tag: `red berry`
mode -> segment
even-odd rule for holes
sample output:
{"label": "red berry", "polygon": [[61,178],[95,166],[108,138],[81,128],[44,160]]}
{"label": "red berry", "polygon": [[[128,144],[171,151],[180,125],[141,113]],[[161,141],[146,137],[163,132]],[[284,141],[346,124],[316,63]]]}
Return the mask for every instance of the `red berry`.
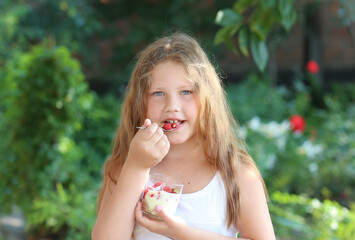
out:
{"label": "red berry", "polygon": [[143,195],[143,197],[144,199],[147,192],[148,192],[148,188],[146,188]]}
{"label": "red berry", "polygon": [[153,187],[154,188],[158,187],[163,183],[160,182],[158,182],[154,184]]}
{"label": "red berry", "polygon": [[176,123],[172,123],[171,126],[172,128],[176,128],[177,126],[177,124]]}
{"label": "red berry", "polygon": [[170,123],[165,123],[163,127],[165,130],[171,130],[172,127]]}
{"label": "red berry", "polygon": [[172,191],[170,187],[166,186],[162,189],[166,192],[167,192],[171,193]]}

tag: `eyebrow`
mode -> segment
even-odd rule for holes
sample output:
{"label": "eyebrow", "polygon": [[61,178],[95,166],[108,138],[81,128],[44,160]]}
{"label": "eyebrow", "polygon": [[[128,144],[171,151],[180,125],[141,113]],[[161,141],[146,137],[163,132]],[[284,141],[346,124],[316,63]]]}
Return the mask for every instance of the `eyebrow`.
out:
{"label": "eyebrow", "polygon": [[[193,88],[193,87],[192,83],[191,85],[182,85],[177,87],[177,89],[186,89]],[[151,90],[164,90],[165,88],[166,87],[162,86],[152,87],[152,86],[148,89]]]}

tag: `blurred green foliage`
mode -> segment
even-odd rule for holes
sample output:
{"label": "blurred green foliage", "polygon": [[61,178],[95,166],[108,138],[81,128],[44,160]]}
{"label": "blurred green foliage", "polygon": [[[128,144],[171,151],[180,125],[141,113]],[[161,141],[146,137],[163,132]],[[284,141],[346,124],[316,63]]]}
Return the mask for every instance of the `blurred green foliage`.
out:
{"label": "blurred green foliage", "polygon": [[[45,42],[32,48],[29,52],[17,55],[12,61],[8,62],[5,68],[5,77],[1,83],[1,90],[0,94],[2,115],[1,132],[3,137],[1,145],[2,151],[0,165],[1,181],[0,186],[2,193],[0,197],[2,211],[10,208],[12,204],[16,204],[24,210],[26,215],[37,207],[33,203],[51,195],[58,183],[66,187],[73,185],[80,187],[84,186],[90,182],[86,172],[77,170],[82,168],[80,160],[84,154],[77,144],[73,141],[72,136],[82,127],[83,115],[91,108],[93,97],[88,91],[88,87],[80,68],[80,63],[72,57],[67,47],[56,47],[50,40]],[[59,214],[61,209],[55,209]]]}
{"label": "blurred green foliage", "polygon": [[[40,43],[47,38],[55,39],[56,44],[67,46],[80,61],[86,74],[86,80],[93,85],[105,88],[105,90],[120,94],[120,86],[128,81],[134,62],[135,55],[145,47],[147,43],[162,35],[177,31],[181,31],[193,34],[198,38],[203,46],[207,49],[209,54],[218,57],[221,47],[213,44],[214,34],[218,27],[212,23],[216,10],[232,4],[233,0],[197,1],[199,0],[149,1],[144,0],[136,1],[121,0],[117,1],[93,1],[77,0],[67,1],[33,0],[29,1],[23,0],[0,0],[0,7],[0,66],[4,65],[16,52],[28,51],[31,45]],[[110,86],[106,90],[105,85]]]}
{"label": "blurred green foliage", "polygon": [[[48,41],[35,47],[28,53],[20,55],[13,61],[8,62],[5,70],[6,76],[2,84],[1,100],[4,111],[4,128],[9,130],[5,147],[5,154],[1,155],[8,160],[0,162],[0,170],[6,177],[2,177],[1,186],[6,192],[1,196],[2,201],[22,203],[38,196],[43,189],[50,189],[53,181],[48,181],[47,176],[50,172],[54,181],[65,182],[70,180],[71,176],[57,168],[50,169],[50,165],[60,164],[64,161],[78,157],[77,153],[72,157],[70,150],[75,144],[66,138],[81,127],[82,115],[83,111],[90,108],[92,97],[87,92],[87,85],[84,81],[84,76],[81,71],[79,62],[71,57],[70,52],[64,47],[55,47]],[[22,197],[26,194],[28,199]]]}
{"label": "blurred green foliage", "polygon": [[[216,33],[215,42],[217,44],[223,43],[235,53],[239,53],[246,57],[251,53],[253,59],[260,71],[264,71],[267,65],[269,54],[267,43],[268,38],[276,37],[275,30],[280,31],[284,30],[289,31],[295,23],[297,19],[297,14],[294,6],[294,0],[285,0],[281,1],[271,0],[236,0],[232,8],[228,8],[218,11],[215,22],[221,26],[221,29]],[[237,36],[237,41],[234,41],[235,36]]]}
{"label": "blurred green foliage", "polygon": [[[233,114],[240,122],[239,136],[245,139],[249,152],[256,162],[264,178],[271,197],[270,210],[276,233],[279,239],[355,239],[355,211],[354,206],[355,192],[353,187],[355,183],[355,103],[355,92],[354,83],[337,84],[324,96],[325,108],[316,108],[311,102],[310,89],[303,85],[302,80],[295,77],[293,86],[286,87],[282,86],[278,87],[271,86],[268,75],[252,73],[241,84],[228,86],[227,91]],[[289,125],[289,118],[296,113],[301,114],[306,121],[306,131],[302,133],[293,133]]]}
{"label": "blurred green foliage", "polygon": [[350,210],[341,206],[337,202],[328,200],[321,202],[315,198],[309,198],[304,196],[278,192],[274,192],[271,196],[271,202],[269,206],[275,231],[279,239],[287,240],[288,239],[323,240],[329,239],[348,240],[355,238],[355,209]]}
{"label": "blurred green foliage", "polygon": [[[329,198],[334,199],[344,204],[348,204],[351,199],[355,199],[355,193],[352,188],[355,184],[354,172],[355,160],[355,129],[354,84],[337,85],[332,92],[328,93],[325,97],[326,109],[318,109],[312,106],[309,91],[300,80],[294,80],[295,87],[291,90],[285,87],[276,88],[268,84],[268,77],[259,74],[250,74],[241,84],[228,87],[227,91],[234,116],[240,121],[241,129],[248,145],[249,150],[260,168],[271,192],[276,191],[282,191],[301,194],[305,193],[310,196],[325,199]],[[293,133],[288,126],[288,119],[295,113],[301,114],[306,120],[306,131],[302,134]]]}
{"label": "blurred green foliage", "polygon": [[257,115],[261,118],[268,121],[275,120],[280,121],[288,117],[288,108],[286,100],[281,93],[283,88],[278,89],[272,86],[270,77],[266,74],[261,75],[256,73],[251,73],[246,77],[241,84],[235,84],[227,85],[227,94],[231,109],[236,119],[237,119],[243,124],[245,123]]}

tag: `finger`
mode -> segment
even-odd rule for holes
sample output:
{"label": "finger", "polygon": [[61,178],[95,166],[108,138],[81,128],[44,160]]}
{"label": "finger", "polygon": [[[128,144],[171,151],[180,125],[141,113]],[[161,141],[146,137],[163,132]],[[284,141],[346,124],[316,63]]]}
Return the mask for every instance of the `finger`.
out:
{"label": "finger", "polygon": [[165,212],[164,208],[159,205],[158,204],[155,208],[155,210],[158,216],[166,222],[168,226],[172,221],[173,221],[171,216],[167,213]]}
{"label": "finger", "polygon": [[155,145],[163,138],[164,134],[163,130],[159,127],[158,127],[155,132],[150,138],[149,140]]}
{"label": "finger", "polygon": [[170,143],[168,139],[165,134],[164,134],[160,140],[155,144],[155,147],[165,156],[168,152],[170,148]]}
{"label": "finger", "polygon": [[151,125],[151,120],[147,118],[146,120],[145,118],[143,125],[142,124],[139,128],[138,126],[139,130],[140,131],[145,130],[147,127]]}
{"label": "finger", "polygon": [[135,212],[136,221],[143,226],[149,230],[158,229],[159,227],[162,223],[161,221],[152,220],[147,217],[144,216],[142,212],[142,203],[140,202],[138,202],[136,207]]}
{"label": "finger", "polygon": [[142,130],[142,134],[143,134],[145,139],[147,140],[151,138],[155,133],[159,127],[157,123],[153,123],[151,124],[147,127],[146,128],[143,132]]}
{"label": "finger", "polygon": [[142,127],[149,127],[147,126],[151,125],[151,120],[147,118],[146,120],[145,118],[145,120]]}
{"label": "finger", "polygon": [[138,202],[135,209],[135,216],[138,220],[139,219],[143,217],[142,210],[142,203],[140,202]]}

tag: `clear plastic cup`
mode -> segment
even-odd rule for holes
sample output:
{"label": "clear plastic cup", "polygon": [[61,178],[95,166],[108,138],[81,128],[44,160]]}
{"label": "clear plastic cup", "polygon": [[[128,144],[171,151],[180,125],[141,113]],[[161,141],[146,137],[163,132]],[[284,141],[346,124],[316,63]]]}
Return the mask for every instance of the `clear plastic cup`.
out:
{"label": "clear plastic cup", "polygon": [[176,210],[183,188],[183,184],[174,178],[161,174],[155,173],[151,173],[149,178],[141,197],[142,203],[142,211],[144,215],[152,219],[159,220],[163,220],[156,214],[155,207],[158,205],[164,208],[165,211],[170,214],[174,214]]}

